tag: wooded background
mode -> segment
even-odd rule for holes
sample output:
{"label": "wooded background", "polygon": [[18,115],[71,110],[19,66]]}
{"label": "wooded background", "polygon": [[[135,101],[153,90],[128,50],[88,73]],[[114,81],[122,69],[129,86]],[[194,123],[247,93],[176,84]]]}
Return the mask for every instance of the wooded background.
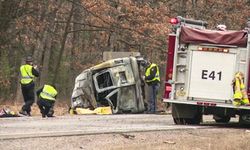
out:
{"label": "wooded background", "polygon": [[163,84],[165,76],[164,72],[166,64],[167,54],[167,36],[171,29],[169,22],[170,18],[178,16],[207,21],[209,24],[208,28],[213,28],[218,24],[225,24],[230,29],[235,29],[240,30],[244,28],[247,20],[250,16],[250,0],[0,0],[0,96],[0,102],[18,100],[20,99],[19,70],[20,65],[24,63],[24,58],[28,55],[32,55],[40,70],[41,76],[36,81],[36,88],[48,82],[54,82],[58,88],[60,101],[66,100],[69,101],[74,84],[74,78],[85,69],[98,63],[102,60],[102,55],[104,51],[115,51],[138,52],[152,61],[159,64],[161,69],[161,73]]}

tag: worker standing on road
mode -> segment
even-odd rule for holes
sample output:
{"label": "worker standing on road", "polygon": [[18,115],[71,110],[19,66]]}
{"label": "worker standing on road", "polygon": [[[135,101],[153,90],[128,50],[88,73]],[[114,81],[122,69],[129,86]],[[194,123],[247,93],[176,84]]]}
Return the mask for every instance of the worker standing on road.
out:
{"label": "worker standing on road", "polygon": [[25,62],[26,60],[26,64],[25,64],[20,67],[21,79],[20,84],[21,82],[21,87],[24,100],[25,104],[23,105],[21,110],[19,113],[26,116],[31,116],[31,107],[35,100],[34,88],[35,88],[34,78],[37,77],[39,77],[39,73],[36,65],[33,65],[33,60],[31,56],[27,56]]}
{"label": "worker standing on road", "polygon": [[141,64],[146,68],[145,71],[145,79],[144,79],[147,84],[149,88],[149,113],[156,113],[157,107],[157,95],[160,85],[160,80],[159,67],[154,63],[150,63],[149,61],[145,61],[145,62]]}
{"label": "worker standing on road", "polygon": [[37,104],[38,105],[43,118],[47,116],[48,117],[53,117],[53,113],[54,113],[53,109],[56,98],[58,93],[54,85],[51,85],[45,84],[43,87],[38,90],[37,91],[37,95],[38,99]]}

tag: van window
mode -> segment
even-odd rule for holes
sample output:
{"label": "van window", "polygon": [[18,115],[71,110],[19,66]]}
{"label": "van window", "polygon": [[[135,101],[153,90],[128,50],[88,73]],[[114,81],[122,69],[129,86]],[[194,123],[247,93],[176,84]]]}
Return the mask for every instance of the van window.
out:
{"label": "van window", "polygon": [[122,84],[123,84],[128,82],[126,76],[125,71],[121,72],[119,72],[120,79]]}
{"label": "van window", "polygon": [[99,89],[102,89],[108,87],[113,86],[113,84],[110,73],[108,72],[104,72],[104,73],[99,75],[96,77]]}

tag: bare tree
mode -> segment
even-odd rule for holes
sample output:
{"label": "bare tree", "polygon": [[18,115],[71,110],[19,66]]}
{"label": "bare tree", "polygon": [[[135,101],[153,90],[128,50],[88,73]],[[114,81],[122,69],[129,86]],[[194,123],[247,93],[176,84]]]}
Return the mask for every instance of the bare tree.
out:
{"label": "bare tree", "polygon": [[59,52],[59,56],[57,60],[54,73],[53,72],[54,76],[52,82],[52,84],[55,84],[58,76],[58,73],[61,61],[64,51],[67,38],[69,29],[70,29],[70,25],[74,10],[73,8],[74,8],[72,4],[71,9],[69,15],[67,19],[67,21],[65,27],[64,32],[61,43],[61,47]]}

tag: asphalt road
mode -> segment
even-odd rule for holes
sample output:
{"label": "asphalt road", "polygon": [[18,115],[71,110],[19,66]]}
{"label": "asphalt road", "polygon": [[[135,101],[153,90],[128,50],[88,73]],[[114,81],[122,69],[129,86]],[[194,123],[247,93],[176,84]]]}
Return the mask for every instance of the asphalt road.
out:
{"label": "asphalt road", "polygon": [[[29,138],[40,137],[51,137],[72,136],[91,135],[95,134],[116,133],[141,132],[150,131],[176,130],[189,129],[209,128],[213,128],[217,127],[217,126],[210,117],[204,117],[205,122],[201,125],[196,126],[186,125],[174,125],[171,115],[140,114],[123,114],[121,115],[75,115],[59,116],[51,118],[41,118],[40,116],[28,117],[6,118],[0,118],[0,140],[17,139]],[[232,118],[233,126],[237,120]]]}

